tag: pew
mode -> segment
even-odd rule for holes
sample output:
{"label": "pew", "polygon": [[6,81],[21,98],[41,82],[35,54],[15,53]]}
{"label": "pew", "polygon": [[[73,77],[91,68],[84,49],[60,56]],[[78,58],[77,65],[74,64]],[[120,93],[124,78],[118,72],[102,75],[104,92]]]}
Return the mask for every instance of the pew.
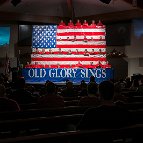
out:
{"label": "pew", "polygon": [[72,106],[71,106],[67,107],[61,108],[50,108],[34,109],[26,110],[18,112],[1,112],[0,115],[0,120],[8,120],[23,119],[29,118],[40,117],[47,117],[54,116],[63,115],[78,114],[83,114],[89,107]]}
{"label": "pew", "polygon": [[84,114],[73,114],[71,115],[63,115],[59,116],[45,117],[40,117],[32,118],[22,119],[10,120],[6,120],[0,121],[0,137],[2,138],[10,136],[16,137],[17,136],[28,135],[42,133],[57,132],[62,131],[60,132],[71,130],[75,130],[75,126],[78,124],[81,119],[83,115]]}
{"label": "pew", "polygon": [[139,143],[143,142],[142,131],[143,133],[143,124],[137,124],[135,125],[117,129],[99,129],[89,130],[73,131],[59,132],[53,133],[41,134],[26,136],[22,137],[10,138],[0,139],[0,143],[32,143],[30,142],[37,143],[76,143],[80,143],[78,142],[85,143],[102,143],[104,142],[117,143],[121,142]]}

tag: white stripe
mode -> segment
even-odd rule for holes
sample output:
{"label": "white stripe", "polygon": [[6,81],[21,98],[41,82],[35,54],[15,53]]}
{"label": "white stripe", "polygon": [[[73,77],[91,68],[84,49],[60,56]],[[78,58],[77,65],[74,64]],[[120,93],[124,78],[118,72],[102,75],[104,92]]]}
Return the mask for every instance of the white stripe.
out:
{"label": "white stripe", "polygon": [[[91,39],[92,36],[94,40],[95,39],[101,39],[99,38],[103,37],[101,38],[105,40],[105,36],[104,35],[100,35],[96,36],[92,35],[90,36],[86,36],[87,39]],[[61,39],[59,38],[63,39],[67,39],[68,36],[70,40],[71,39],[74,39],[74,36],[69,36],[71,35],[67,36],[57,36],[57,39]],[[76,39],[84,39],[84,35],[82,36],[76,36]]]}
{"label": "white stripe", "polygon": [[[89,52],[93,51],[91,50],[94,49],[95,52],[99,52],[100,49],[102,53],[103,52],[106,52],[106,48],[92,48],[88,48],[88,52]],[[77,51],[76,50],[76,48],[68,48],[70,49],[66,48],[61,48],[61,50],[67,52],[65,51],[69,51],[69,49],[73,52]],[[54,52],[58,52],[59,50],[59,48],[52,48],[51,50]],[[85,52],[83,51],[87,48],[77,48],[79,52]],[[37,50],[34,48],[32,48],[32,52],[35,52]],[[48,52],[49,50],[50,49],[45,49],[45,52]],[[42,51],[42,48],[38,48],[39,51]]]}
{"label": "white stripe", "polygon": [[81,55],[74,55],[76,54],[68,55],[62,55],[48,54],[43,55],[41,54],[31,54],[31,58],[106,58],[106,54],[100,55],[102,54],[92,55],[87,56]]}
{"label": "white stripe", "polygon": [[[58,65],[56,64],[65,65],[73,65],[78,64],[78,61],[59,61],[61,62],[57,61],[33,61],[30,63],[34,65],[35,63],[35,62],[41,65]],[[93,62],[93,65],[95,65],[99,63],[99,61],[81,61],[82,64],[85,65],[90,65],[91,62]],[[103,65],[107,64],[106,63],[106,61],[101,61],[100,63]]]}
{"label": "white stripe", "polygon": [[106,45],[106,42],[104,41],[86,41],[88,42],[80,41],[73,41],[75,42],[69,41],[57,41],[57,45],[76,45],[74,46],[79,45]]}
{"label": "white stripe", "polygon": [[57,29],[57,33],[61,33],[70,32],[105,32],[105,29],[98,29],[100,28],[96,29],[98,28],[87,29],[81,28],[83,29]]}

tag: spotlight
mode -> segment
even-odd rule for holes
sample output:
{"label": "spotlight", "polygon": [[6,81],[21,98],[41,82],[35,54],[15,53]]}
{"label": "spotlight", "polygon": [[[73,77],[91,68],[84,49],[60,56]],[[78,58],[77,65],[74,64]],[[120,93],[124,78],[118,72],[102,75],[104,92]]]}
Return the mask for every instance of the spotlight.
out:
{"label": "spotlight", "polygon": [[111,0],[99,0],[102,2],[106,4],[109,4]]}
{"label": "spotlight", "polygon": [[11,3],[16,7],[21,1],[22,0],[11,0]]}

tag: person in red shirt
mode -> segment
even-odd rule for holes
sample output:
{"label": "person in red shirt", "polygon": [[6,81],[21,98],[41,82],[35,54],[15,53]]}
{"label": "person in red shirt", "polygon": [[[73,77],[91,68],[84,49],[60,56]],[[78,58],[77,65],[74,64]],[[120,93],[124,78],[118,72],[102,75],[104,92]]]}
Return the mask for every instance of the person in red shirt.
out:
{"label": "person in red shirt", "polygon": [[79,19],[78,19],[75,25],[78,27],[81,27],[81,23]]}
{"label": "person in red shirt", "polygon": [[74,39],[71,41],[74,42],[76,41],[76,35],[74,35]]}
{"label": "person in red shirt", "polygon": [[88,42],[88,40],[84,34],[84,42]]}
{"label": "person in red shirt", "polygon": [[83,68],[83,66],[80,60],[79,62],[78,60],[78,64],[77,62],[76,67],[81,68]]}
{"label": "person in red shirt", "polygon": [[70,55],[72,54],[72,51],[70,50],[69,49],[67,54]]}
{"label": "person in red shirt", "polygon": [[78,49],[77,48],[75,54],[78,55],[79,53]]}
{"label": "person in red shirt", "polygon": [[74,25],[71,19],[68,24],[69,27],[74,27]]}
{"label": "person in red shirt", "polygon": [[39,54],[40,52],[38,48],[36,48],[35,54]]}
{"label": "person in red shirt", "polygon": [[91,50],[90,55],[95,55],[95,52],[93,48],[92,51]]}
{"label": "person in red shirt", "polygon": [[26,63],[25,68],[30,68],[30,63],[28,61],[27,64]]}
{"label": "person in red shirt", "polygon": [[49,54],[54,54],[52,50],[53,49],[49,49]]}
{"label": "person in red shirt", "polygon": [[88,24],[86,20],[84,20],[83,26],[86,27],[88,27]]}
{"label": "person in red shirt", "polygon": [[42,48],[42,54],[45,54],[45,48]]}
{"label": "person in red shirt", "polygon": [[92,20],[92,22],[90,26],[91,28],[95,28],[96,27],[95,20]]}
{"label": "person in red shirt", "polygon": [[87,49],[85,49],[84,54],[84,56],[89,56],[90,55]]}
{"label": "person in red shirt", "polygon": [[66,26],[63,20],[61,20],[59,24],[59,26]]}
{"label": "person in red shirt", "polygon": [[63,54],[61,48],[59,48],[58,54]]}

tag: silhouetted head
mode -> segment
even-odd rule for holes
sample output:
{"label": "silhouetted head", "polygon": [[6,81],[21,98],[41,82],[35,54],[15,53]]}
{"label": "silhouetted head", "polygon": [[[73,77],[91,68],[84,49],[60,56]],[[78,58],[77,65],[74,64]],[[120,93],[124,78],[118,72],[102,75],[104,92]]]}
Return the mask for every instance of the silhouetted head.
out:
{"label": "silhouetted head", "polygon": [[24,88],[25,86],[25,79],[23,78],[19,78],[17,81],[17,87],[20,88]]}
{"label": "silhouetted head", "polygon": [[88,94],[94,94],[95,95],[97,93],[98,89],[98,85],[94,82],[90,82],[88,85]]}
{"label": "silhouetted head", "polygon": [[90,82],[95,82],[95,77],[93,76],[90,77]]}
{"label": "silhouetted head", "polygon": [[0,84],[0,97],[4,97],[6,92],[5,86],[2,84]]}
{"label": "silhouetted head", "polygon": [[47,82],[46,86],[47,94],[50,95],[48,94],[52,94],[56,93],[56,87],[54,83],[49,81],[50,82]]}
{"label": "silhouetted head", "polygon": [[102,96],[104,100],[112,100],[114,95],[114,86],[113,82],[109,81],[104,81],[100,83],[99,86],[99,92],[101,96]]}

